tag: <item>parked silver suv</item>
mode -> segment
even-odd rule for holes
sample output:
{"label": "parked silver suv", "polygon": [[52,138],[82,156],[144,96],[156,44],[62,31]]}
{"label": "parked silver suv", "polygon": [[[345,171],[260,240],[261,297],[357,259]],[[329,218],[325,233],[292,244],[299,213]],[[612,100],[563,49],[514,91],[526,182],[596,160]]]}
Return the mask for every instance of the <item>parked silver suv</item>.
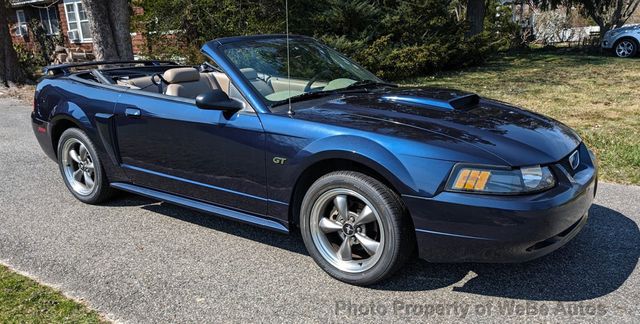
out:
{"label": "parked silver suv", "polygon": [[640,24],[635,25],[629,25],[607,31],[603,38],[602,47],[605,49],[613,49],[615,53],[618,57],[626,58],[635,56],[638,52],[640,45]]}

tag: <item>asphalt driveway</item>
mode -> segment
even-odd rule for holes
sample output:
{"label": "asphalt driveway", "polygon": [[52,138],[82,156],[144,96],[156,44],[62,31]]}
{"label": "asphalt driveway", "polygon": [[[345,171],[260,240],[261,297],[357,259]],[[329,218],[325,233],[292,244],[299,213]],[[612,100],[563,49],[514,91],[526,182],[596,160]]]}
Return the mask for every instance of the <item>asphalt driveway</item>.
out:
{"label": "asphalt driveway", "polygon": [[549,256],[528,263],[500,265],[482,264],[432,264],[415,260],[385,284],[367,288],[352,287],[332,279],[318,268],[305,251],[299,235],[288,236],[227,221],[178,207],[126,194],[105,206],[91,206],[80,203],[67,192],[55,164],[42,153],[33,136],[29,122],[30,108],[13,100],[0,99],[0,262],[58,288],[70,296],[80,299],[112,320],[130,322],[309,321],[315,322],[422,321],[434,322],[463,320],[467,322],[482,320],[494,322],[605,321],[636,322],[640,316],[640,272],[637,265],[640,252],[640,187],[602,183],[587,226],[571,243]]}

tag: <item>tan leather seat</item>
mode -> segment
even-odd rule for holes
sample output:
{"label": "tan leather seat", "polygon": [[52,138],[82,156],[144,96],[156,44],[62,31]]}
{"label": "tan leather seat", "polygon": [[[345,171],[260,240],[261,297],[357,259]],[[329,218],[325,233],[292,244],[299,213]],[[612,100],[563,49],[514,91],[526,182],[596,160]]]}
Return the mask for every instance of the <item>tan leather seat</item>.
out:
{"label": "tan leather seat", "polygon": [[184,68],[177,68],[166,70],[163,74],[163,78],[167,81],[168,85],[165,91],[166,95],[195,99],[198,95],[212,91],[220,88],[215,79],[215,78],[210,77],[205,73],[201,73],[195,68],[186,67]]}
{"label": "tan leather seat", "polygon": [[131,89],[146,91],[153,92],[158,92],[157,87],[152,81],[152,76],[144,76],[146,77],[141,77],[119,80],[118,79],[117,84],[121,86],[125,86]]}

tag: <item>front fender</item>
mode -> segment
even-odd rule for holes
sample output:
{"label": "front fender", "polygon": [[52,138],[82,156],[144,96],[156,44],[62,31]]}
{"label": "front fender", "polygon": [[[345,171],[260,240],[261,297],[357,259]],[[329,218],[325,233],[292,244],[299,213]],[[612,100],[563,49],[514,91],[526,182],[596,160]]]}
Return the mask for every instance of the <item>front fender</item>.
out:
{"label": "front fender", "polygon": [[287,136],[280,134],[268,134],[267,164],[268,192],[270,201],[269,210],[269,215],[286,220],[290,210],[293,195],[304,172],[322,163],[337,159],[355,162],[365,166],[382,176],[401,195],[425,197],[431,197],[438,192],[453,166],[453,162],[394,153],[382,144],[371,139],[356,135],[338,134],[313,140],[306,138]]}
{"label": "front fender", "polygon": [[407,169],[397,157],[384,147],[378,143],[369,139],[357,136],[349,135],[338,135],[330,137],[324,138],[315,141],[306,146],[293,157],[293,163],[296,167],[293,176],[296,180],[308,168],[324,160],[337,159],[341,159],[353,161],[364,165],[380,174],[396,188],[399,192],[412,192],[417,190],[415,183]]}
{"label": "front fender", "polygon": [[629,32],[624,32],[611,38],[610,40],[607,48],[612,49],[615,47],[616,43],[622,39],[631,39],[637,42],[638,43],[640,43],[640,36]]}

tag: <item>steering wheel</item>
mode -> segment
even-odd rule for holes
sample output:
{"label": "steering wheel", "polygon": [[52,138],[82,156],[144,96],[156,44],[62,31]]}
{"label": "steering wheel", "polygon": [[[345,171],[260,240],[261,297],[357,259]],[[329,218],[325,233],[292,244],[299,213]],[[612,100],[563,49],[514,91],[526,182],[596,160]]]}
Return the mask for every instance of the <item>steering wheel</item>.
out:
{"label": "steering wheel", "polygon": [[[163,77],[161,73],[155,73],[151,78],[151,82],[158,87],[158,93],[162,94],[163,92],[163,88],[162,84],[169,84]],[[157,82],[156,79],[157,76],[159,80]]]}
{"label": "steering wheel", "polygon": [[318,78],[332,72],[329,70],[323,70],[312,77],[308,82],[304,88],[303,92],[305,92],[306,93],[311,91],[311,86],[316,82]]}

